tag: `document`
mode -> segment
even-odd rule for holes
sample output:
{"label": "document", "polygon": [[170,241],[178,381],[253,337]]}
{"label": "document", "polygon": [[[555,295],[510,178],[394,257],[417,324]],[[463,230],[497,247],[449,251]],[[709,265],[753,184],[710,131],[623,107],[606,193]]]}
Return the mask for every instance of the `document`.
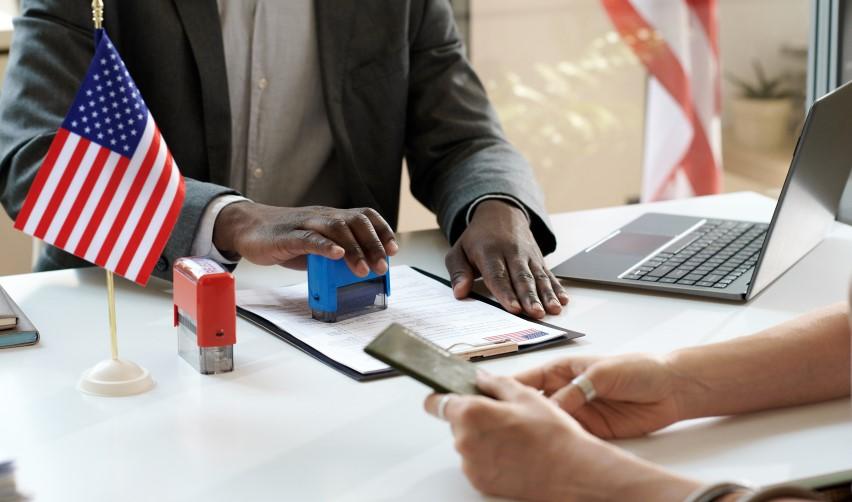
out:
{"label": "document", "polygon": [[237,292],[238,307],[263,318],[325,356],[362,374],[368,374],[390,370],[388,366],[363,352],[363,348],[391,323],[398,323],[448,350],[512,341],[522,346],[540,343],[565,336],[566,330],[522,319],[501,309],[475,299],[455,300],[449,287],[407,266],[394,266],[390,270],[391,292],[388,309],[334,323],[324,323],[313,319],[307,302],[308,288],[306,283],[266,290],[242,290]]}

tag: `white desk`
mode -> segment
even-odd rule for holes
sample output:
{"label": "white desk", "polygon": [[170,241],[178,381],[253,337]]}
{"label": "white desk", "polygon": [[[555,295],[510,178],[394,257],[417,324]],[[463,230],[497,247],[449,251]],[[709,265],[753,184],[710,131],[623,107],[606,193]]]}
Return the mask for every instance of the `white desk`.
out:
{"label": "white desk", "polygon": [[[16,298],[42,332],[42,342],[37,347],[0,351],[0,453],[17,458],[19,485],[40,500],[463,500],[480,498],[463,477],[446,425],[426,415],[420,407],[427,390],[413,379],[401,378],[358,384],[244,321],[239,321],[235,373],[202,377],[177,356],[168,283],[155,281],[145,290],[121,281],[117,293],[120,352],[150,369],[158,384],[151,393],[127,398],[97,398],[79,394],[74,385],[82,370],[108,355],[105,290],[100,269],[1,277],[0,283]],[[555,322],[589,335],[570,346],[484,363],[491,372],[511,373],[566,354],[661,351],[743,335],[816,307],[844,299],[852,267],[852,228],[839,224],[830,238],[748,306],[570,285],[571,304]],[[852,478],[852,412],[848,399],[804,408],[761,413],[739,418],[702,420],[677,425],[650,438],[620,442],[625,448],[686,475],[704,479],[739,478],[762,484],[831,474],[828,479]],[[648,206],[630,206],[558,215],[553,218],[561,244],[549,261],[552,266],[645,210]],[[774,202],[756,194],[742,193],[654,205],[654,210],[710,216],[769,220]],[[396,263],[415,264],[442,275],[445,243],[437,232],[419,232],[400,236],[402,251]],[[237,271],[238,287],[278,285],[303,280],[299,272],[241,265]]]}

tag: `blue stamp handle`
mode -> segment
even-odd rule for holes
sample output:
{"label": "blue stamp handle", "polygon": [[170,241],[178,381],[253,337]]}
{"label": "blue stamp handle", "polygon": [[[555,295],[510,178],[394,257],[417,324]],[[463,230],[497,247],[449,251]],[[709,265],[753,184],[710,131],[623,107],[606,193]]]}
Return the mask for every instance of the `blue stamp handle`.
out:
{"label": "blue stamp handle", "polygon": [[390,288],[389,273],[378,275],[371,271],[366,277],[357,277],[349,268],[344,259],[333,260],[317,255],[308,255],[307,267],[308,273],[309,299],[309,305],[312,310],[330,313],[337,312],[339,307],[337,303],[338,295],[338,289],[358,283],[370,281],[382,277],[384,278],[384,292],[386,296],[390,296]]}

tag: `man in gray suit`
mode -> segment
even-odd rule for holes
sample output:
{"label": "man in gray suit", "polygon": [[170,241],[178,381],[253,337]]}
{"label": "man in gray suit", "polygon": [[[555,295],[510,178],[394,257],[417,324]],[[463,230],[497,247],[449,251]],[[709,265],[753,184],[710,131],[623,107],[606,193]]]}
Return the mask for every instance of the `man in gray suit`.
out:
{"label": "man in gray suit", "polygon": [[[524,158],[507,143],[481,85],[465,57],[447,0],[106,0],[104,25],[124,59],[187,180],[187,196],[177,225],[154,273],[167,278],[176,257],[201,254],[231,264],[243,258],[256,263],[302,267],[306,253],[345,259],[356,274],[385,271],[385,257],[398,251],[392,229],[396,226],[402,160],[407,160],[413,195],[437,215],[442,230],[453,245],[446,261],[457,298],[467,297],[478,273],[505,308],[537,317],[559,312],[568,297],[541,257],[556,248],[538,187]],[[16,20],[8,73],[0,101],[0,199],[11,217],[18,213],[35,174],[87,68],[93,49],[89,0],[23,0],[21,17]],[[37,262],[39,270],[83,266],[85,261],[48,246]]]}

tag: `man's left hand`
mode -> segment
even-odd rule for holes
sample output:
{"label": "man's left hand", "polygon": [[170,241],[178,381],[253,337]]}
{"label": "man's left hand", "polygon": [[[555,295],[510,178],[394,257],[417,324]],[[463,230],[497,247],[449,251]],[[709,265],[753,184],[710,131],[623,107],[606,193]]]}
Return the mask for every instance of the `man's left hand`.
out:
{"label": "man's left hand", "polygon": [[541,318],[548,314],[560,314],[563,305],[568,304],[568,294],[545,264],[542,254],[533,236],[525,215],[519,208],[507,202],[495,199],[481,202],[476,208],[470,223],[448,254],[445,261],[450,276],[455,297],[461,299],[469,295],[476,277],[481,275],[487,287],[506,310],[515,314],[524,313],[534,318]]}

